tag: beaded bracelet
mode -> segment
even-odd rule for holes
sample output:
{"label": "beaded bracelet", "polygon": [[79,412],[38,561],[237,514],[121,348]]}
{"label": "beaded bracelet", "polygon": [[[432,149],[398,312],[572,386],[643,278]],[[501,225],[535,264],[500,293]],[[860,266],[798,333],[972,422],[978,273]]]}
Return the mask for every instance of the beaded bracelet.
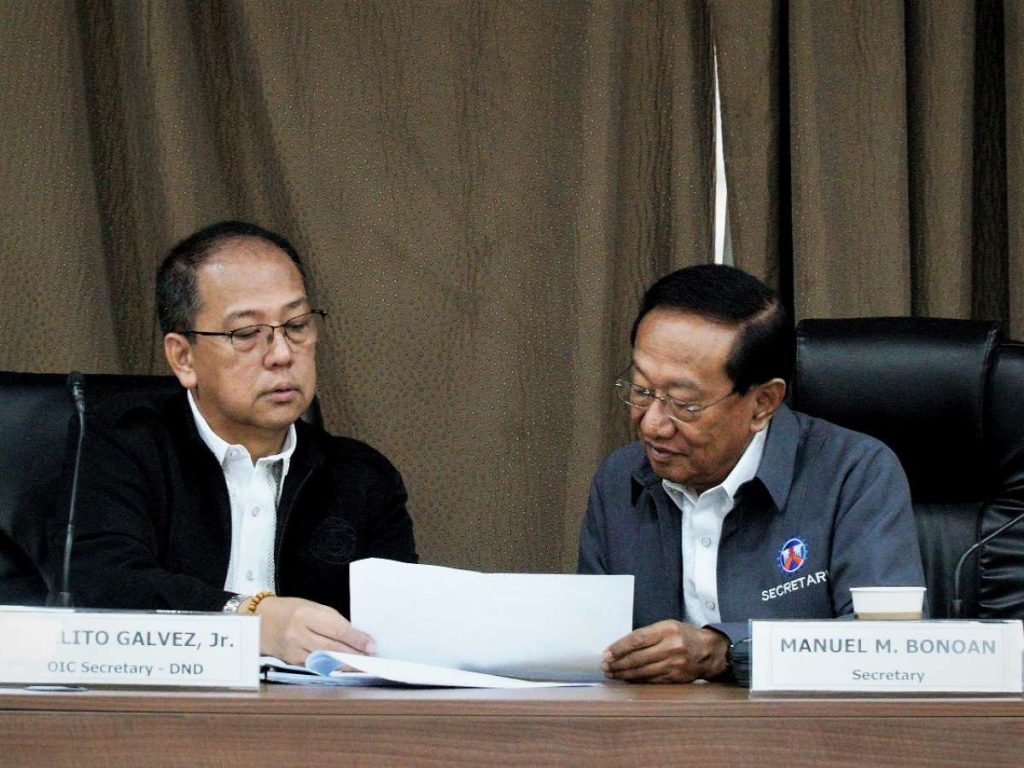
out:
{"label": "beaded bracelet", "polygon": [[275,595],[272,591],[265,590],[255,593],[250,599],[246,609],[246,613],[251,614],[255,614],[258,606],[264,599]]}

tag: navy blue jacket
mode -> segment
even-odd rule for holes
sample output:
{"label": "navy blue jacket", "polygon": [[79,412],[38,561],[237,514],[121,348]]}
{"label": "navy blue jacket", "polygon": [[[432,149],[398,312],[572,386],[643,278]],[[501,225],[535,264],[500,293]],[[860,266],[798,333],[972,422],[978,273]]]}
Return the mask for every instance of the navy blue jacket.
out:
{"label": "navy blue jacket", "polygon": [[[723,623],[712,626],[738,645],[737,659],[743,664],[742,643],[749,639],[748,620],[760,618],[833,618],[852,614],[851,586],[925,585],[907,479],[893,451],[876,439],[782,407],[771,420],[762,459],[754,479],[740,487],[733,510],[725,517],[717,564],[718,602]],[[682,585],[681,514],[647,461],[642,444],[637,441],[615,451],[605,459],[594,478],[580,537],[579,573],[635,575],[634,627],[645,626],[664,619],[685,620]]]}

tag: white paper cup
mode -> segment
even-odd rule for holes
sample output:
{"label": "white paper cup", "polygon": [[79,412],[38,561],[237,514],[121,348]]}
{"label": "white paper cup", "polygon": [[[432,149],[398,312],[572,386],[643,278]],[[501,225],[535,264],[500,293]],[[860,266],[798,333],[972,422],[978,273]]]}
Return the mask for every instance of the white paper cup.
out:
{"label": "white paper cup", "polygon": [[914,620],[922,618],[925,587],[905,587],[890,586],[886,587],[851,587],[854,611],[857,618],[865,620]]}

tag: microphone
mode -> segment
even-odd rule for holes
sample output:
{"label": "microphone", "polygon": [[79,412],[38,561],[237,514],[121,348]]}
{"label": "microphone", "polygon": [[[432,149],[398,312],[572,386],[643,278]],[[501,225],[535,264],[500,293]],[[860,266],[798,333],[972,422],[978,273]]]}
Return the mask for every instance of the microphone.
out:
{"label": "microphone", "polygon": [[61,590],[58,594],[58,606],[63,607],[72,607],[72,597],[70,589],[70,568],[72,548],[74,537],[74,525],[77,497],[78,480],[85,427],[85,409],[84,378],[83,374],[77,371],[72,371],[69,375],[67,381],[79,420],[79,431],[75,456],[70,497],[66,537],[64,546]]}
{"label": "microphone", "polygon": [[1024,512],[1001,526],[975,543],[965,551],[959,560],[954,573],[954,596],[951,602],[950,609],[951,617],[957,619],[961,618],[962,606],[962,601],[960,597],[961,569],[968,557],[986,543],[995,538],[1024,519]]}

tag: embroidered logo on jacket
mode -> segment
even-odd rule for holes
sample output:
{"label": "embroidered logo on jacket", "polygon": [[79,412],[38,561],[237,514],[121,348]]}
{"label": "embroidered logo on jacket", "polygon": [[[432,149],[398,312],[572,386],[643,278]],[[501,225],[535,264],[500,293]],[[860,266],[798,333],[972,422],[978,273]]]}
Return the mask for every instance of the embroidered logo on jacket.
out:
{"label": "embroidered logo on jacket", "polygon": [[310,547],[310,553],[319,561],[332,564],[344,564],[351,561],[356,552],[358,536],[355,527],[347,520],[340,517],[328,517],[323,520],[314,533]]}
{"label": "embroidered logo on jacket", "polygon": [[819,584],[828,584],[828,570],[820,570],[816,572],[809,572],[803,576],[799,576],[770,588],[761,591],[761,599],[765,602],[793,594],[807,587]]}
{"label": "embroidered logo on jacket", "polygon": [[777,561],[782,571],[788,574],[796,573],[804,565],[807,555],[807,545],[800,537],[789,538],[778,553],[777,557]]}

